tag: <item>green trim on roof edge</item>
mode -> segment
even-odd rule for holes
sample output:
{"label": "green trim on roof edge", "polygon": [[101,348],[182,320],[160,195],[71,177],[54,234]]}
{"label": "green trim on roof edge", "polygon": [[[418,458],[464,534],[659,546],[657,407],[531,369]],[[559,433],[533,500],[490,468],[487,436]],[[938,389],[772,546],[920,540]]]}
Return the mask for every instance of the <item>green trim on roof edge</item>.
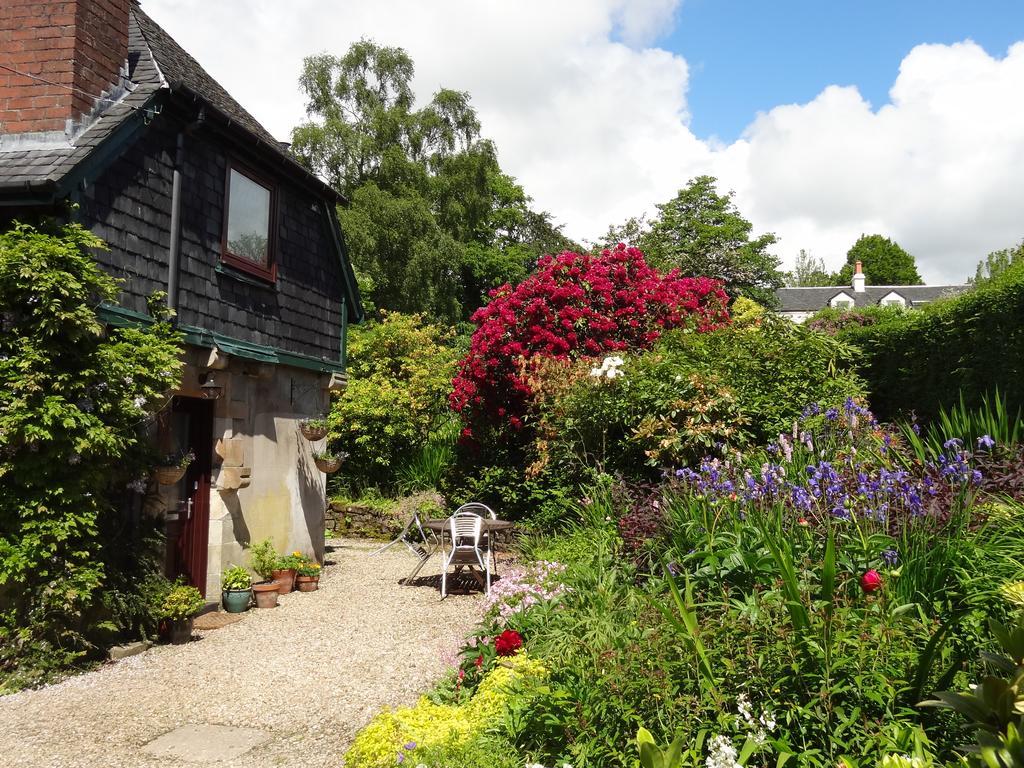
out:
{"label": "green trim on roof edge", "polygon": [[[178,329],[183,333],[185,342],[194,346],[206,348],[216,348],[227,354],[245,359],[326,373],[345,373],[344,360],[332,361],[241,340],[193,326],[179,325]],[[107,303],[101,303],[96,311],[102,321],[114,327],[137,327],[151,324],[155,321],[150,315]]]}

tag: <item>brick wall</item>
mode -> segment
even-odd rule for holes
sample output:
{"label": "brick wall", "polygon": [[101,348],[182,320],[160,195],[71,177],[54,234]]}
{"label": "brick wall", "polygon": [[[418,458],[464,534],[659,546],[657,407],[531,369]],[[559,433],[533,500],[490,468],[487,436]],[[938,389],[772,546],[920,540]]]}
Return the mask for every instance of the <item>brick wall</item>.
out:
{"label": "brick wall", "polygon": [[[75,0],[67,2],[41,2],[37,0],[3,0],[0,4],[0,133],[14,133],[64,131],[68,120],[75,120],[93,110],[99,97],[115,85],[128,54],[128,22],[131,0]],[[15,73],[10,69],[48,80],[51,84]]]}

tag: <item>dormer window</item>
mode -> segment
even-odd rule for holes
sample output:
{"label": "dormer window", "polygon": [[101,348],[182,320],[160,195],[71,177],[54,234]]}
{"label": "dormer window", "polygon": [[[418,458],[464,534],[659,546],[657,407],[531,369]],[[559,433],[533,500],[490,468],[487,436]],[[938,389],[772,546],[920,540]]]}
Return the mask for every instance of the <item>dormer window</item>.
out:
{"label": "dormer window", "polygon": [[274,248],[273,225],[275,210],[275,192],[273,187],[249,171],[232,164],[228,169],[226,209],[222,258],[230,265],[272,281],[276,279],[276,265],[274,261]]}

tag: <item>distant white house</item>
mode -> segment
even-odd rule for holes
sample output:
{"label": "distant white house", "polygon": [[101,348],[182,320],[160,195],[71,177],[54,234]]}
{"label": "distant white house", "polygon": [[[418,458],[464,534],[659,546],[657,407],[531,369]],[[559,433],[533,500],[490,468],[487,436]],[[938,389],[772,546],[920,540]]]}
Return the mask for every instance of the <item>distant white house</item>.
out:
{"label": "distant white house", "polygon": [[940,286],[910,285],[868,286],[862,268],[862,262],[855,263],[855,271],[850,286],[823,286],[780,288],[775,292],[779,302],[779,314],[801,324],[820,310],[828,307],[851,309],[855,307],[880,306],[898,306],[906,308],[913,308],[943,297],[955,295],[966,291],[970,285],[948,285]]}

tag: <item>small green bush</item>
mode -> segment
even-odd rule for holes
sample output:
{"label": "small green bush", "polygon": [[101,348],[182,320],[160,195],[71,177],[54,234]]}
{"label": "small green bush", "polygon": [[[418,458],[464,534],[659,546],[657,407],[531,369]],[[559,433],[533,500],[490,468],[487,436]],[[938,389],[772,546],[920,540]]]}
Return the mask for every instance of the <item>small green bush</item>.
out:
{"label": "small green bush", "polygon": [[262,579],[267,580],[272,579],[273,571],[277,569],[280,556],[276,550],[271,539],[267,538],[252,546],[250,550],[250,555],[252,568]]}
{"label": "small green bush", "polygon": [[[343,469],[331,479],[336,486],[357,493],[371,486],[389,492],[397,489],[400,480],[415,476],[414,485],[420,485],[436,476],[438,470],[428,467],[424,472],[409,466],[423,461],[425,446],[445,443],[430,441],[437,425],[451,419],[447,403],[458,352],[454,349],[450,335],[438,327],[424,322],[420,316],[388,313],[381,320],[353,330],[350,335],[348,364],[351,381],[348,388],[335,399],[329,416],[331,449],[349,454]],[[442,454],[429,460],[445,465]]]}
{"label": "small green bush", "polygon": [[198,613],[204,606],[203,597],[197,588],[183,584],[179,584],[170,589],[164,598],[160,610],[160,615],[164,618],[174,621],[186,619]]}
{"label": "small green bush", "polygon": [[246,590],[250,588],[252,583],[252,579],[247,569],[238,565],[232,565],[225,569],[222,574],[221,584],[223,590]]}

